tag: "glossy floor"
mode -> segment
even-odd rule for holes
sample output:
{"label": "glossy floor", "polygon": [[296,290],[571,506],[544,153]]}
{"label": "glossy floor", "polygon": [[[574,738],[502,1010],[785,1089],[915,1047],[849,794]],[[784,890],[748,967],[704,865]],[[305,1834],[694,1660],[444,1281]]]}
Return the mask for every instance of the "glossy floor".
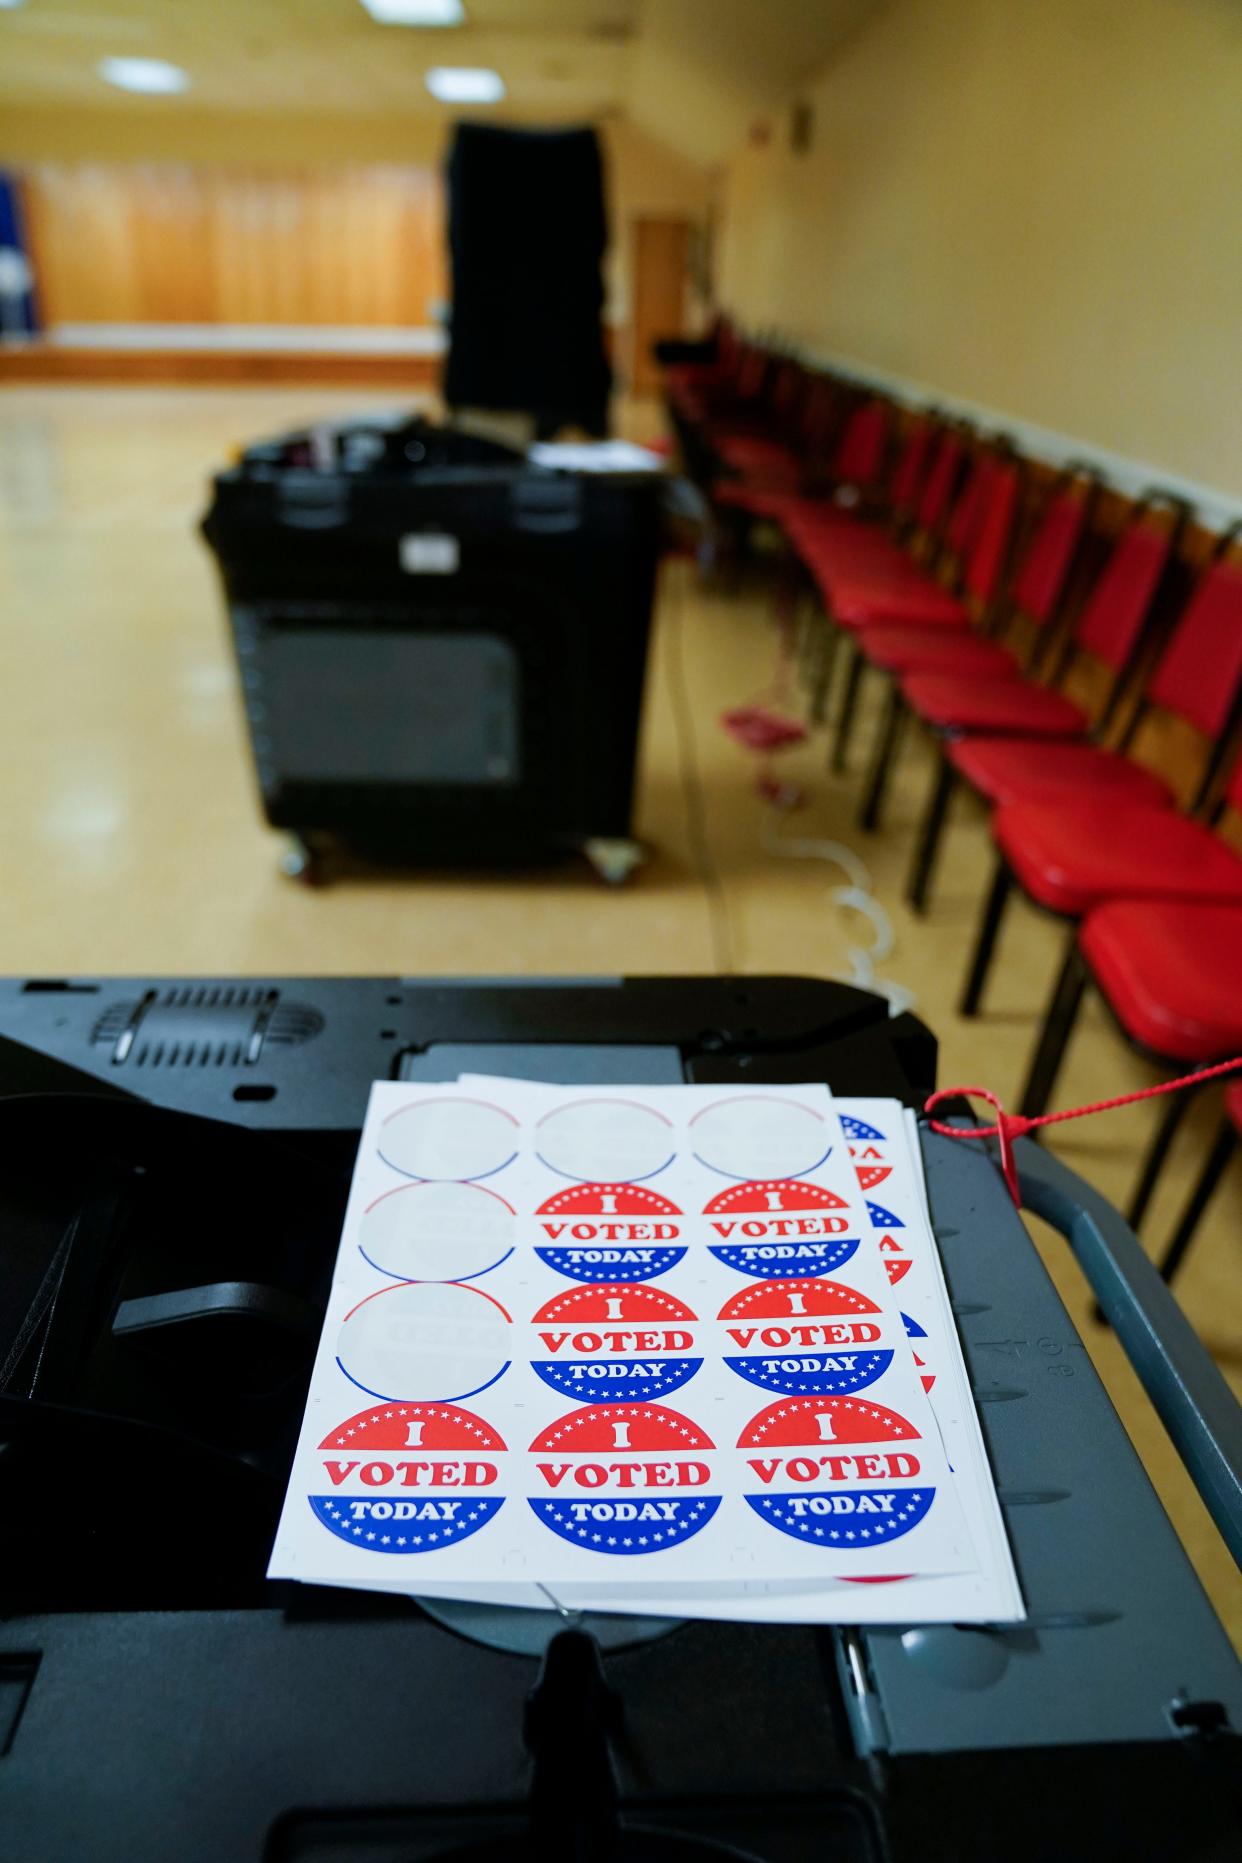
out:
{"label": "glossy floor", "polygon": [[[536,875],[356,876],[314,893],[280,875],[281,840],[261,825],[218,591],[195,524],[204,507],[207,475],[237,442],[382,398],[303,391],[30,389],[0,392],[0,778],[6,805],[0,813],[0,971],[23,973],[563,973],[737,971],[849,975],[849,945],[871,941],[869,924],[831,904],[840,868],[771,851],[772,836],[837,837],[858,850],[897,938],[880,974],[907,986],[942,1041],[941,1080],[985,1081],[1013,1101],[1058,959],[1063,928],[1023,907],[1011,913],[985,1018],[966,1024],[952,1009],[991,853],[981,815],[963,805],[954,817],[933,912],[915,922],[899,900],[913,823],[927,779],[926,750],[914,746],[902,763],[883,836],[861,836],[852,821],[861,758],[874,718],[862,716],[853,772],[829,778],[822,732],[782,759],[781,772],[806,786],[805,807],[781,820],[756,794],[753,761],[718,729],[720,711],[771,687],[776,647],[765,593],[703,593],[686,562],[669,565],[662,590],[644,721],[637,823],[653,857],[627,889],[606,890],[583,865]],[[1242,1598],[1235,1571],[1110,1336],[1094,1326],[1064,1245],[1046,1240],[1046,1256],[1216,1603],[1242,1643]],[[1242,1171],[1233,1170],[1215,1201],[1180,1284],[1186,1310],[1234,1383],[1242,1390]],[[1156,1114],[1145,1106],[1058,1131],[1054,1147],[1111,1197],[1123,1203]],[[1090,1007],[1062,1079],[1063,1104],[1127,1090],[1153,1078]],[[1147,1228],[1160,1241],[1201,1163],[1219,1107],[1208,1094],[1189,1118]],[[626,423],[637,438],[659,426],[654,408],[631,408]]]}

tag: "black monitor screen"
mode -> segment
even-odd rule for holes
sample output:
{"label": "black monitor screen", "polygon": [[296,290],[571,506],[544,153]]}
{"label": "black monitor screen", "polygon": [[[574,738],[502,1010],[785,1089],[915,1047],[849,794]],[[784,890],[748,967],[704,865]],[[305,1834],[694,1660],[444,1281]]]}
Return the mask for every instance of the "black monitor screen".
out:
{"label": "black monitor screen", "polygon": [[284,780],[511,786],[520,780],[520,668],[513,644],[490,633],[411,632],[353,627],[347,629],[278,627],[265,634],[259,654],[258,678],[249,680],[252,722],[262,761]]}

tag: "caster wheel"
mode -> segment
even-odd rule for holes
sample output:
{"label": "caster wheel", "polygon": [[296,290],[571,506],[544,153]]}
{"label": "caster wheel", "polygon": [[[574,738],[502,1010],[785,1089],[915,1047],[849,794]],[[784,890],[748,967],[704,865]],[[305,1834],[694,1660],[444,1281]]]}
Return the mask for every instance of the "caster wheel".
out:
{"label": "caster wheel", "polygon": [[646,851],[639,843],[631,840],[600,837],[590,840],[584,844],[584,852],[600,878],[609,886],[624,885],[631,875],[646,859]]}
{"label": "caster wheel", "polygon": [[324,884],[325,876],[323,857],[317,850],[299,839],[294,839],[280,860],[280,869],[283,875],[307,887],[314,888]]}

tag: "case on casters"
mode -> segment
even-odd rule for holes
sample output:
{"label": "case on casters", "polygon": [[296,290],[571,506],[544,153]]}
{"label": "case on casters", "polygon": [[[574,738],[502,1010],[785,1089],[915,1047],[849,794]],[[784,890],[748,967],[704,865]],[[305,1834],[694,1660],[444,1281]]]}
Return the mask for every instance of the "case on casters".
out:
{"label": "case on casters", "polygon": [[264,811],[292,837],[285,870],[311,883],[327,876],[326,854],[335,840],[366,856],[424,865],[529,863],[583,851],[609,883],[624,880],[642,855],[630,829],[635,756],[662,518],[660,475],[575,472],[534,465],[513,449],[453,428],[410,420],[322,426],[249,448],[235,466],[217,476],[203,529],[222,577]]}

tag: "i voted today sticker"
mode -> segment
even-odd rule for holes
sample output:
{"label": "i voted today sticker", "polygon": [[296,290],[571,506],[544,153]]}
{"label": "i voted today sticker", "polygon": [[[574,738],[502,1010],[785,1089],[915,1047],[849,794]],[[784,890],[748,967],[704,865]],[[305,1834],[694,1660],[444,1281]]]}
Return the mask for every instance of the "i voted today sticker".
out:
{"label": "i voted today sticker", "polygon": [[453,1405],[388,1405],[355,1414],[328,1434],[319,1445],[320,1488],[307,1497],[314,1515],[331,1533],[362,1550],[404,1556],[444,1549],[483,1530],[503,1505],[503,1497],[488,1493],[498,1482],[506,1445],[494,1428],[471,1412]]}
{"label": "i voted today sticker", "polygon": [[662,1397],[681,1387],[702,1367],[702,1357],[694,1355],[696,1314],[684,1302],[654,1287],[619,1284],[575,1288],[546,1302],[534,1316],[535,1339],[549,1356],[531,1359],[532,1368],[547,1385],[580,1403],[610,1403]]}
{"label": "i voted today sticker", "polygon": [[757,1283],[733,1296],[720,1311],[726,1343],[735,1349],[723,1361],[739,1376],[765,1388],[786,1394],[843,1393],[864,1388],[882,1376],[892,1362],[893,1351],[882,1347],[881,1308],[854,1289],[831,1280],[810,1279]]}
{"label": "i voted today sticker", "polygon": [[712,1438],[682,1413],[660,1405],[628,1404],[591,1407],[568,1414],[540,1433],[531,1445],[532,1477],[538,1491],[527,1498],[538,1520],[561,1538],[588,1551],[619,1558],[661,1552],[687,1540],[706,1526],[720,1505],[720,1495],[713,1492]]}
{"label": "i voted today sticker", "polygon": [[719,1239],[710,1245],[710,1252],[724,1264],[752,1278],[760,1275],[768,1279],[822,1275],[842,1266],[859,1249],[859,1236],[849,1236],[848,1206],[843,1198],[817,1185],[793,1179],[767,1179],[737,1184],[713,1197],[703,1208],[710,1230]]}
{"label": "i voted today sticker", "polygon": [[642,1185],[614,1182],[576,1185],[555,1194],[540,1206],[535,1214],[549,1243],[534,1251],[545,1264],[570,1279],[587,1283],[633,1283],[654,1279],[676,1265],[686,1253],[680,1242],[682,1211],[666,1197]]}
{"label": "i voted today sticker", "polygon": [[935,1499],[935,1486],[918,1482],[922,1471],[917,1430],[894,1410],[862,1399],[819,1396],[771,1405],[752,1419],[737,1441],[755,1485],[744,1498],[766,1524],[808,1544],[855,1552],[886,1545],[908,1533],[926,1517]]}

